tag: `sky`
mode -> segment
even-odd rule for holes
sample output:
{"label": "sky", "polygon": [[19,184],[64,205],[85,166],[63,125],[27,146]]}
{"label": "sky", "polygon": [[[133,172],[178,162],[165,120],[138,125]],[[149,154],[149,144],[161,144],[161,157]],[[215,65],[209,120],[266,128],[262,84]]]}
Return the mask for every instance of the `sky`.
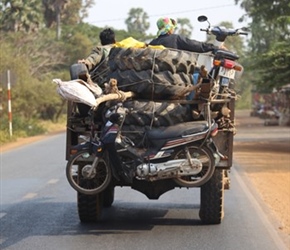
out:
{"label": "sky", "polygon": [[129,10],[132,8],[142,8],[149,16],[150,27],[147,33],[156,34],[157,32],[156,22],[158,18],[166,16],[176,19],[179,18],[188,18],[193,26],[192,37],[190,38],[198,40],[204,41],[206,37],[205,33],[200,31],[200,28],[206,28],[208,23],[201,23],[196,20],[199,15],[206,15],[212,26],[216,25],[223,21],[232,22],[234,28],[240,28],[247,25],[246,23],[239,23],[238,20],[245,12],[240,7],[236,5],[234,0],[221,0],[217,1],[209,0],[166,0],[168,1],[156,0],[95,0],[95,5],[89,9],[89,16],[84,21],[99,27],[111,27],[117,29],[126,29],[127,31],[125,21],[128,17]]}

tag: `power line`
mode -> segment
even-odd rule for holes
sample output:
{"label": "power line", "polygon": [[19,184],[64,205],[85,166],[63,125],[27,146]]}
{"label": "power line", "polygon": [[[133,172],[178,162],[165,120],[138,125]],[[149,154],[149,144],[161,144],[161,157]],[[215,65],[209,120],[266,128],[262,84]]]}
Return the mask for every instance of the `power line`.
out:
{"label": "power line", "polygon": [[[195,12],[206,10],[216,9],[220,8],[229,7],[235,6],[235,4],[228,4],[226,5],[222,5],[210,7],[205,8],[201,8],[192,10],[187,10],[176,12],[167,13],[159,14],[148,15],[148,17],[164,16],[169,15],[173,15],[186,13]],[[126,19],[124,18],[116,18],[116,19],[98,20],[90,22],[91,23],[98,23],[111,22],[122,21]]]}

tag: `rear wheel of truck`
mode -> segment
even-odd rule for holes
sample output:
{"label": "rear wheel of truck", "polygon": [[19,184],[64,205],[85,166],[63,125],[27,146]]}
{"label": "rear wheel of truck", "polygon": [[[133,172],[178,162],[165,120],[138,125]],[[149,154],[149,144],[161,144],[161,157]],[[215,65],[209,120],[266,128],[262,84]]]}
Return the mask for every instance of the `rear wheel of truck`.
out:
{"label": "rear wheel of truck", "polygon": [[200,207],[199,216],[202,222],[206,224],[220,224],[224,216],[224,170],[216,169],[211,179],[203,185],[201,186],[200,191]]}
{"label": "rear wheel of truck", "polygon": [[78,212],[79,218],[82,223],[87,223],[96,222],[100,220],[102,214],[103,204],[103,197],[102,193],[95,195],[86,195],[79,192],[77,194],[77,198]]}
{"label": "rear wheel of truck", "polygon": [[106,207],[111,207],[111,206],[113,203],[114,202],[115,188],[114,186],[110,186],[108,187],[102,192],[103,198],[103,206]]}

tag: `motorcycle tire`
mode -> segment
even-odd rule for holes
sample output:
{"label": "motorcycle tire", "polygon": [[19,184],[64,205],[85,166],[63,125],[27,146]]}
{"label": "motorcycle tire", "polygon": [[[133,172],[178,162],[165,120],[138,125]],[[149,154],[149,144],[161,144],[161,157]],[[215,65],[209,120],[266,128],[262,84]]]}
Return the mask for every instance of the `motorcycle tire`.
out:
{"label": "motorcycle tire", "polygon": [[145,48],[112,48],[110,52],[108,64],[111,70],[114,71],[118,69],[123,71],[128,70],[142,71],[147,70],[152,70],[156,73],[164,71],[169,71],[172,73],[177,73],[182,72],[186,74],[193,74],[194,70],[197,60],[198,55],[195,53],[187,51],[171,49],[156,49],[149,47]]}
{"label": "motorcycle tire", "polygon": [[94,157],[89,150],[84,150],[77,153],[73,156],[70,159],[67,163],[66,170],[66,176],[69,183],[76,191],[86,195],[95,195],[101,192],[107,188],[110,183],[111,179],[111,169],[110,167],[103,158],[100,158],[95,169],[93,171],[91,176],[88,175],[88,173],[91,169],[91,164],[93,163]]}
{"label": "motorcycle tire", "polygon": [[206,224],[220,224],[224,216],[224,178],[225,174],[224,170],[220,169],[216,169],[213,175],[210,180],[201,186],[200,193],[200,207],[199,216],[202,222]]}
{"label": "motorcycle tire", "polygon": [[[205,146],[201,147],[199,146],[201,145],[191,145],[186,147],[188,149],[193,161],[197,161],[201,164],[201,168],[197,174],[187,175],[183,175],[185,171],[184,172],[184,168],[180,173],[180,177],[175,178],[174,181],[179,185],[183,187],[199,187],[206,183],[209,179],[210,180],[214,173],[215,169],[215,159],[213,155],[212,150]],[[183,148],[175,154],[175,159],[187,159],[187,155],[185,151],[185,148]],[[189,165],[189,171],[191,171],[191,167]]]}

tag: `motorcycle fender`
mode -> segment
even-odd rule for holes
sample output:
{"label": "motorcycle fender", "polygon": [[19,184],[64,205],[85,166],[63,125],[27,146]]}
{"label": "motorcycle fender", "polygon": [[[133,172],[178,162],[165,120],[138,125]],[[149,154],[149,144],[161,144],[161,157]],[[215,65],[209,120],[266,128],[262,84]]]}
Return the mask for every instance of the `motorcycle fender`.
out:
{"label": "motorcycle fender", "polygon": [[210,138],[208,143],[207,144],[208,147],[212,152],[215,159],[215,165],[217,166],[221,159],[221,155],[220,152],[219,152],[217,147],[212,139]]}

